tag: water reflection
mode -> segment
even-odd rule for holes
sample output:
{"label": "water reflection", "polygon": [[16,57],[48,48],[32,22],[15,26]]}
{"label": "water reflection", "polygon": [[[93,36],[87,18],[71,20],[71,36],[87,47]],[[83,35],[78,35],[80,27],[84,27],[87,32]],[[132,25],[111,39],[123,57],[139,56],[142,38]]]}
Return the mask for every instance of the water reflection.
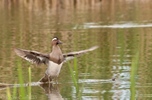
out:
{"label": "water reflection", "polygon": [[48,100],[64,100],[64,98],[62,98],[62,97],[59,90],[58,84],[55,84],[50,83],[46,84],[41,84],[40,87],[44,90],[46,95],[48,98]]}
{"label": "water reflection", "polygon": [[[48,98],[48,100],[64,100],[61,95],[59,89],[58,85],[60,84],[48,83],[46,83],[44,84],[40,82],[33,82],[31,83],[27,83],[22,85],[20,84],[10,84],[0,83],[0,91],[10,88],[17,88],[28,87],[32,87],[30,86],[34,87],[37,86],[38,88],[38,86],[42,88],[43,89],[45,93]],[[12,99],[16,98],[20,99],[20,96],[16,95],[16,97],[13,96],[15,95],[12,95]],[[33,95],[31,98],[32,99],[36,99],[39,97],[37,96],[35,96],[35,98],[34,97]],[[27,98],[30,98],[28,96],[27,94]],[[24,96],[23,98],[25,98]]]}

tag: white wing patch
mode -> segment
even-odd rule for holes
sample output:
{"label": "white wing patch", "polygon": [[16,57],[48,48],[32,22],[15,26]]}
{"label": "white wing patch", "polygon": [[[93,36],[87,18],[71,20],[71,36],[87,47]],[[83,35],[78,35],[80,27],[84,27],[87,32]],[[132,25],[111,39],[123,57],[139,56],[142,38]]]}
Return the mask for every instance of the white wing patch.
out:
{"label": "white wing patch", "polygon": [[29,57],[24,57],[24,59],[32,63],[34,63],[34,61],[33,60],[28,58]]}

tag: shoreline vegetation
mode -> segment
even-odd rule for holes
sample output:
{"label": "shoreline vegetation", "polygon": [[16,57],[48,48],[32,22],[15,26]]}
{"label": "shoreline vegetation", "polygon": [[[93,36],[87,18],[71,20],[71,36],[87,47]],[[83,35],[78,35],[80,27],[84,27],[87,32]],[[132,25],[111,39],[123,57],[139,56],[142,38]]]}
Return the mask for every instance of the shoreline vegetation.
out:
{"label": "shoreline vegetation", "polygon": [[102,0],[64,0],[66,1],[60,0],[41,0],[43,1],[39,0],[20,0],[22,1],[18,0],[1,0],[0,3],[1,7],[7,6],[10,7],[14,5],[18,5],[20,6],[27,7],[29,9],[35,8],[39,9],[43,8],[41,9],[56,9],[61,8],[65,9],[70,7],[71,8],[75,8],[90,7],[94,7],[92,6],[96,7],[96,6],[101,4]]}
{"label": "shoreline vegetation", "polygon": [[9,9],[16,6],[24,7],[28,9],[44,10],[48,10],[53,9],[51,10],[56,10],[60,8],[61,9],[89,9],[87,8],[92,9],[103,8],[110,7],[110,9],[113,9],[114,5],[118,5],[119,7],[119,5],[123,7],[129,3],[133,3],[137,2],[139,3],[146,4],[148,8],[149,6],[150,8],[150,0],[129,0],[123,1],[125,0],[118,0],[116,3],[115,0],[109,0],[111,1],[107,0],[1,0],[0,3],[0,9],[3,8],[7,8]]}
{"label": "shoreline vegetation", "polygon": [[[134,9],[142,7],[143,6],[136,6],[136,4],[140,4],[146,6],[143,10],[145,13],[145,11],[147,12],[151,11],[151,1],[149,0],[124,0],[118,0],[116,3],[115,0],[78,0],[0,0],[0,10],[2,10],[2,11],[6,9],[10,10],[10,11],[14,9],[18,9],[18,11],[19,12],[26,12],[30,14],[28,15],[32,15],[33,13],[37,14],[41,14],[43,13],[47,15],[47,16],[52,15],[60,15],[65,13],[66,14],[70,12],[80,12],[86,10],[92,15],[89,16],[93,16],[95,11],[95,13],[99,13],[110,16],[114,16],[114,15],[118,10],[119,9],[124,9],[120,12],[122,13],[126,13],[130,4],[132,4],[131,7],[133,8],[129,8],[130,9]],[[98,20],[98,16],[94,16],[97,17]],[[19,9],[17,8],[21,8]],[[147,14],[146,16],[148,16]]]}

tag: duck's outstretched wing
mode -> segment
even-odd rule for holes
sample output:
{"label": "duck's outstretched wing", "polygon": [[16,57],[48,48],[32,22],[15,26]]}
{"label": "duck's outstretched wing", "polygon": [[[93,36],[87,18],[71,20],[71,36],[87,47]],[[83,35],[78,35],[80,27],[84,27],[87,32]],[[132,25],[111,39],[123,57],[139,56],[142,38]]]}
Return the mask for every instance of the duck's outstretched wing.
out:
{"label": "duck's outstretched wing", "polygon": [[64,62],[65,62],[79,56],[86,53],[90,51],[92,51],[98,48],[100,46],[94,46],[88,49],[74,52],[72,52],[64,54],[63,55],[65,59]]}
{"label": "duck's outstretched wing", "polygon": [[49,60],[49,55],[47,54],[39,53],[41,52],[27,50],[15,48],[14,50],[17,55],[28,61],[32,63],[39,64],[43,63],[46,64]]}

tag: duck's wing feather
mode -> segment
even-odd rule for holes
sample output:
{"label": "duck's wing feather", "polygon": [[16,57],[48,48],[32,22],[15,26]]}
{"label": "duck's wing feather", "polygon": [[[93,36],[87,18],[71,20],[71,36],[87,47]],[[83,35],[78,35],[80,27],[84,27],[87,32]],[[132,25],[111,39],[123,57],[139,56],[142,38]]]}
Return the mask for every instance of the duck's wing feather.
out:
{"label": "duck's wing feather", "polygon": [[42,63],[46,64],[49,60],[49,55],[47,54],[39,53],[41,52],[27,50],[15,48],[14,50],[17,55],[30,62],[36,64],[41,64]]}
{"label": "duck's wing feather", "polygon": [[65,62],[79,56],[86,53],[90,51],[92,51],[98,48],[100,46],[94,46],[88,49],[74,52],[72,52],[64,54],[63,55],[65,59],[64,62]]}

